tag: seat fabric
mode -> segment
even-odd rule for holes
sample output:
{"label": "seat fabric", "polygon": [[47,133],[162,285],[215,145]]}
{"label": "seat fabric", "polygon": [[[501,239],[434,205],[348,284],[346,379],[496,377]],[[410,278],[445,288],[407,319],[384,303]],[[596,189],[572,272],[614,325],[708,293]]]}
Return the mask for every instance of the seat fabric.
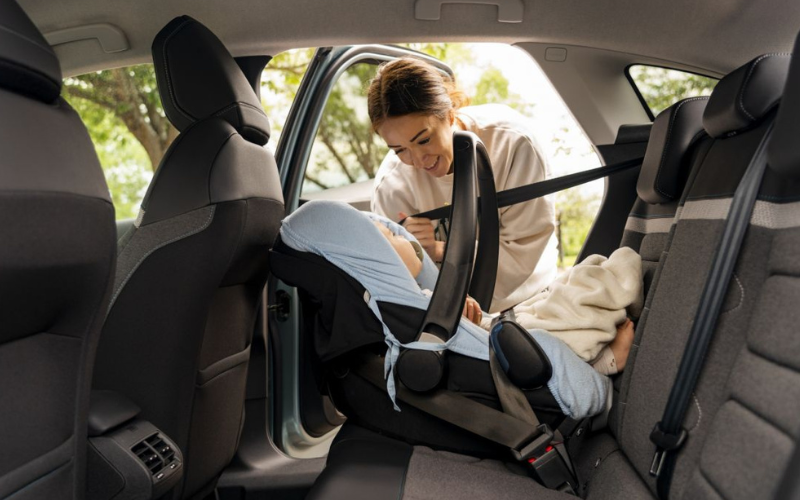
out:
{"label": "seat fabric", "polygon": [[[767,170],[713,340],[684,425],[690,434],[675,463],[670,498],[772,498],[798,438],[797,416],[800,412],[800,352],[795,326],[800,319],[795,305],[800,298],[797,248],[800,243],[800,213],[796,205],[800,197],[799,164],[790,176],[783,164],[780,169]],[[648,473],[655,448],[649,439],[650,430],[661,417],[683,350],[730,202],[739,181],[775,114],[773,105],[750,106],[746,123],[724,109],[741,103],[775,103],[781,97],[775,82],[788,72],[788,56],[772,55],[755,59],[720,83],[722,91],[712,93],[703,121],[713,123],[712,137],[699,140],[693,159],[692,173],[645,307],[646,322],[638,326],[633,355],[623,376],[613,433],[601,432],[589,437],[576,461],[587,499],[632,498],[655,499],[655,481]],[[396,498],[480,498],[478,487],[469,483],[469,465],[454,466],[452,460],[414,448],[403,483],[398,485]],[[502,496],[523,499],[569,497],[547,490],[528,479],[529,489]],[[432,469],[464,481],[447,481],[447,491],[437,490],[430,478]],[[794,69],[788,89],[800,87],[800,68]],[[498,488],[508,481],[508,476],[489,480]],[[786,141],[780,148],[798,148],[797,142]],[[800,108],[780,112],[797,114]],[[742,72],[752,74],[752,78],[741,78]],[[414,461],[425,465],[411,469]]]}
{"label": "seat fabric", "polygon": [[245,383],[257,310],[268,272],[267,253],[277,234],[284,209],[275,160],[264,146],[270,135],[267,119],[251,86],[221,42],[199,22],[184,16],[171,21],[154,39],[153,53],[158,83],[167,116],[182,131],[164,157],[147,192],[135,224],[121,237],[112,303],[105,322],[94,381],[95,388],[119,390],[143,409],[141,414],[172,438],[183,452],[185,474],[182,482],[172,493],[172,498],[203,497],[213,490],[219,475],[235,454],[244,417]]}
{"label": "seat fabric", "polygon": [[23,10],[14,1],[0,2],[0,204],[0,355],[0,444],[0,498],[29,499],[70,499],[83,497],[86,456],[87,418],[92,367],[103,314],[107,306],[113,273],[115,245],[114,210],[101,168],[86,129],[77,114],[60,96],[61,74],[58,59]]}

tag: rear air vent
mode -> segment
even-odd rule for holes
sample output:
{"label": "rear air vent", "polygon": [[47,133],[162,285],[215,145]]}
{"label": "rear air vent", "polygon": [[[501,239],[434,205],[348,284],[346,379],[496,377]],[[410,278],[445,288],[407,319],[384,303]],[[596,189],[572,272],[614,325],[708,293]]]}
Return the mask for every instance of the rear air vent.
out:
{"label": "rear air vent", "polygon": [[168,465],[175,460],[175,453],[171,446],[169,445],[156,433],[135,445],[131,450],[150,471],[154,476]]}

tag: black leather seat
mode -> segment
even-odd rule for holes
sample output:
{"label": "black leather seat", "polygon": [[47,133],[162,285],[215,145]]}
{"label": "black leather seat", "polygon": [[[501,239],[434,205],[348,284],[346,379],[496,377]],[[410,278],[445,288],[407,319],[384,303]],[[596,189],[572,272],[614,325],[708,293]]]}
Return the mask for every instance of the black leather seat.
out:
{"label": "black leather seat", "polygon": [[29,499],[64,499],[83,498],[88,405],[92,364],[113,275],[115,244],[114,210],[95,150],[79,117],[60,96],[62,77],[58,59],[32,22],[13,0],[0,2],[0,451],[0,498]]}
{"label": "black leather seat", "polygon": [[185,455],[184,481],[173,491],[172,498],[202,497],[213,490],[218,476],[234,455],[243,421],[243,407],[250,346],[260,296],[268,274],[267,253],[276,235],[285,210],[273,155],[264,148],[270,134],[268,120],[253,89],[223,44],[203,25],[187,16],[171,21],[154,39],[153,56],[160,92],[167,117],[181,132],[157,169],[134,227],[120,238],[118,265],[111,305],[103,330],[94,382],[95,388],[118,390],[142,408],[141,415],[173,438]]}

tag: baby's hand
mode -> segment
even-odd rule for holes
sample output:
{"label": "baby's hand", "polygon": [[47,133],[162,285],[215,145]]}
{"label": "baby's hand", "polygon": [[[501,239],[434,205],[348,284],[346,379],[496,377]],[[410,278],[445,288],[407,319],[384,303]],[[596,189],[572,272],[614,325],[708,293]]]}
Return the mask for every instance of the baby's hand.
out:
{"label": "baby's hand", "polygon": [[482,312],[478,303],[471,297],[467,296],[463,312],[463,316],[475,324],[480,325],[482,317]]}

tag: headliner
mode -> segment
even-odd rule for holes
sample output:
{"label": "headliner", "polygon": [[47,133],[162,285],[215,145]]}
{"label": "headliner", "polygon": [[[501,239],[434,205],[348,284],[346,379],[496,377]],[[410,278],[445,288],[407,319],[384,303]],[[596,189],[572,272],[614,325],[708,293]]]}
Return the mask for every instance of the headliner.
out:
{"label": "headliner", "polygon": [[119,0],[19,0],[23,7],[44,33],[94,23],[109,23],[122,29],[130,43],[130,50],[112,54],[104,53],[96,41],[83,41],[60,45],[56,49],[66,75],[110,67],[150,61],[150,43],[158,30],[175,16],[187,14],[199,20],[216,33],[236,56],[275,53],[290,48],[359,43],[413,42],[538,42],[605,49],[676,63],[713,74],[724,74],[756,56],[767,52],[789,52],[800,25],[800,3],[796,0],[524,0],[525,10],[523,23],[513,24],[496,22],[497,8],[489,5],[445,4],[439,21],[421,21],[414,19],[414,0],[162,0],[123,1]]}

